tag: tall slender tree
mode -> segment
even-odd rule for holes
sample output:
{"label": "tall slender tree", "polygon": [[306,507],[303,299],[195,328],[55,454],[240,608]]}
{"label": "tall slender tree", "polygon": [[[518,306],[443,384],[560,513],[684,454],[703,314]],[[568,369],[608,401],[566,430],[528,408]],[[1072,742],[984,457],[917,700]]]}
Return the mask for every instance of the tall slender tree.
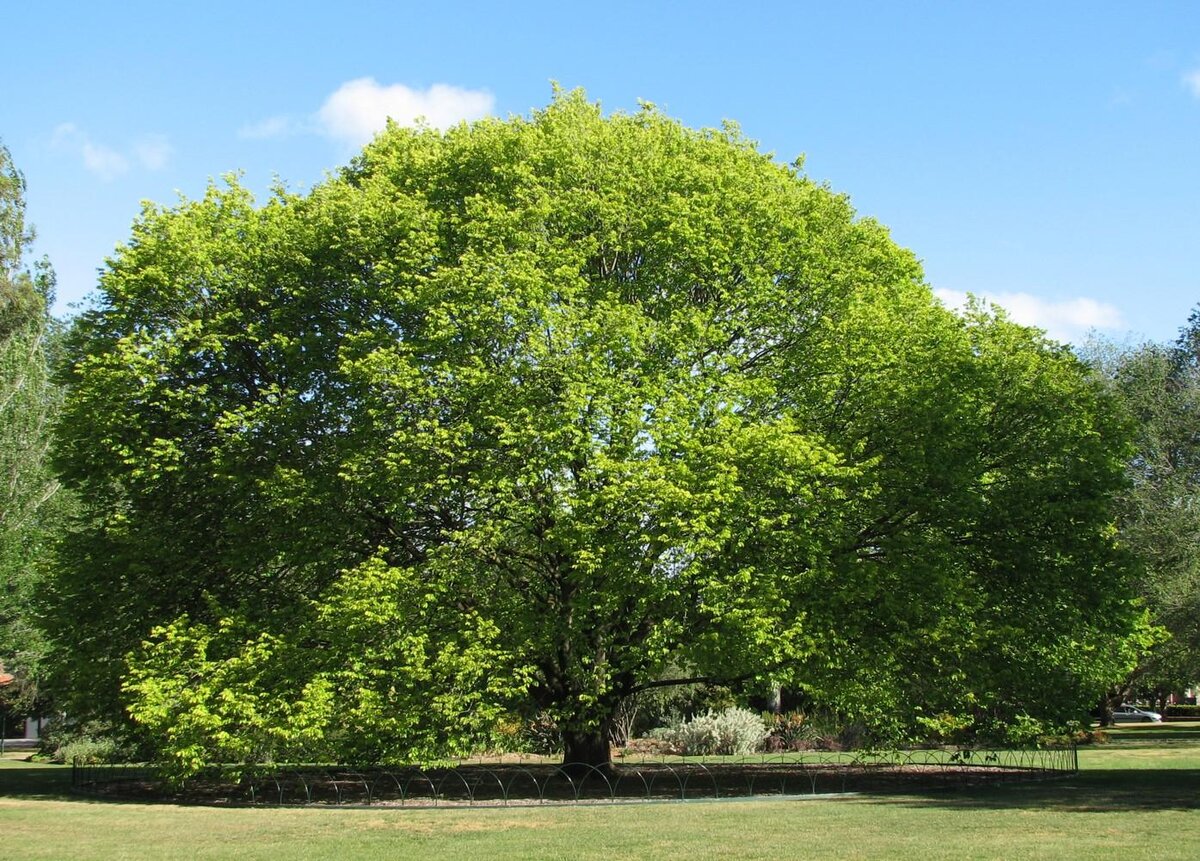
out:
{"label": "tall slender tree", "polygon": [[25,221],[24,178],[14,165],[8,150],[0,144],[0,595],[0,663],[16,674],[17,682],[5,688],[2,694],[9,710],[21,713],[30,711],[36,698],[38,669],[45,644],[33,617],[33,602],[51,537],[58,483],[49,470],[50,423],[60,399],[50,374],[50,342],[53,324],[48,310],[53,298],[53,272],[44,260],[30,267],[25,259],[33,236]]}

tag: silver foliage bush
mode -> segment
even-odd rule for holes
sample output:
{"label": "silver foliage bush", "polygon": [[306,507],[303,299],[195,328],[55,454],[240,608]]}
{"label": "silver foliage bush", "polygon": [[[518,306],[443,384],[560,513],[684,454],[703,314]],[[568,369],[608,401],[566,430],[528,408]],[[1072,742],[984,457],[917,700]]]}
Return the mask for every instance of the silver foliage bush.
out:
{"label": "silver foliage bush", "polygon": [[732,707],[719,712],[711,711],[674,724],[656,734],[669,744],[676,753],[683,755],[727,755],[748,754],[757,751],[768,736],[769,731],[760,715],[747,709]]}

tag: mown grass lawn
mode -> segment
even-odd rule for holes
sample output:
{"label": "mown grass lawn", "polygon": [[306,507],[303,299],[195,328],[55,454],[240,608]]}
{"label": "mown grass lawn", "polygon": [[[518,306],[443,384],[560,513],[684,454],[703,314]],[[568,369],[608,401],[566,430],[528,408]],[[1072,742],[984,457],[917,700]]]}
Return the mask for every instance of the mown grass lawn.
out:
{"label": "mown grass lawn", "polygon": [[1189,859],[1200,857],[1200,723],[1118,728],[1110,744],[1080,750],[1080,774],[1060,781],[949,792],[853,798],[493,809],[230,809],[118,803],[72,798],[68,793],[69,769],[10,761],[0,763],[0,857],[8,859],[399,859],[844,858],[951,859]]}

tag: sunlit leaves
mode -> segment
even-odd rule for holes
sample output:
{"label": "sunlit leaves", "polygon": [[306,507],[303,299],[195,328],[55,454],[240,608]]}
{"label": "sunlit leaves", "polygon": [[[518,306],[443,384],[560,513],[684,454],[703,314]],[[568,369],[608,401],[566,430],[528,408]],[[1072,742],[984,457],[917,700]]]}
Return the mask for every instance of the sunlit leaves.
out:
{"label": "sunlit leaves", "polygon": [[[505,709],[549,711],[569,733],[602,735],[619,703],[671,663],[726,683],[783,683],[892,733],[905,731],[921,707],[1002,720],[1027,707],[1007,671],[1017,642],[1031,674],[1066,664],[1066,642],[1121,640],[1131,623],[1106,533],[1106,495],[1121,476],[1102,401],[1075,362],[1025,330],[982,313],[963,321],[935,303],[915,259],[840,197],[760,153],[734,130],[692,132],[651,109],[608,117],[576,93],[525,119],[490,120],[445,131],[391,127],[345,169],[304,195],[282,194],[257,209],[236,182],[172,209],[149,209],[105,274],[100,306],[80,321],[60,462],[66,476],[93,499],[95,521],[72,540],[62,573],[63,613],[101,620],[63,634],[88,646],[75,653],[104,668],[92,691],[134,667],[125,702],[161,741],[200,714],[198,736],[270,737],[281,751],[319,724],[330,756],[387,757],[463,748]],[[189,660],[216,646],[253,711],[213,710],[220,693],[179,690]],[[1055,695],[1075,710],[1090,677]],[[294,725],[292,710],[312,700],[311,722]],[[1044,598],[1065,605],[1047,625]],[[1045,691],[1027,708],[1047,714]]]}

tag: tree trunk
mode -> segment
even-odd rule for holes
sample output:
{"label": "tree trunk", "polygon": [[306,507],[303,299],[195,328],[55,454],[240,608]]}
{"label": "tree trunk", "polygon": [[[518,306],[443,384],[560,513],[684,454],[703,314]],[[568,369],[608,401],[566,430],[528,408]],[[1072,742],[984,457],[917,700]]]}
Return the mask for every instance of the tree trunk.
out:
{"label": "tree trunk", "polygon": [[1156,702],[1157,708],[1156,710],[1162,715],[1166,715],[1168,705],[1171,698],[1171,693],[1166,691],[1159,693],[1159,695]]}
{"label": "tree trunk", "polygon": [[777,715],[782,713],[782,686],[776,685],[772,687],[770,695],[768,698],[768,710]]}
{"label": "tree trunk", "polygon": [[583,772],[595,768],[606,772],[612,769],[611,749],[608,725],[580,731],[563,731],[564,756],[563,767]]}

